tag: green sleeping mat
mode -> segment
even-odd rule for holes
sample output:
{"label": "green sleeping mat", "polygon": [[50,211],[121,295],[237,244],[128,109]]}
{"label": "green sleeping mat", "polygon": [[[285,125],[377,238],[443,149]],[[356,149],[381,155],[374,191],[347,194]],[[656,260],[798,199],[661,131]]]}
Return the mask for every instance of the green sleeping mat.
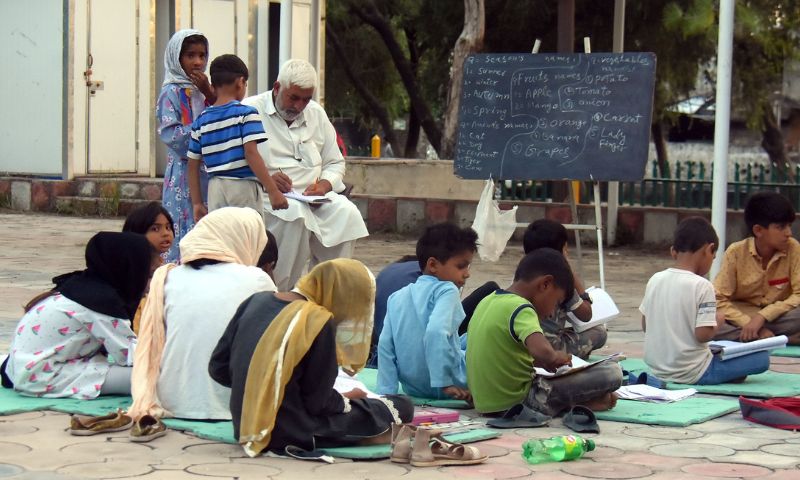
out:
{"label": "green sleeping mat", "polygon": [[619,399],[614,409],[602,412],[595,412],[598,420],[655,425],[682,427],[698,423],[702,423],[738,410],[739,406],[738,400],[723,398],[690,397],[680,401],[671,403],[654,403]]}
{"label": "green sleeping mat", "polygon": [[770,352],[770,356],[790,357],[800,358],[800,346],[788,346],[783,348],[772,350]]}
{"label": "green sleeping mat", "polygon": [[[668,383],[666,387],[671,390],[693,388],[702,393],[736,396],[743,396],[760,398],[789,397],[800,394],[800,375],[768,371],[760,374],[748,376],[744,383],[730,383],[715,385],[692,385],[673,383]],[[641,372],[648,371],[647,366],[642,359],[626,359],[620,363],[623,369],[633,372]]]}

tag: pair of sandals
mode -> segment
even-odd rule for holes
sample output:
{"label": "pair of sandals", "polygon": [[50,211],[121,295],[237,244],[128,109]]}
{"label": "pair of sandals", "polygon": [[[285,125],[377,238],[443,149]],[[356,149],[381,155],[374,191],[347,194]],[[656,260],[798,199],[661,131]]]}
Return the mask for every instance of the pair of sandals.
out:
{"label": "pair of sandals", "polygon": [[89,436],[104,433],[116,432],[131,429],[130,436],[130,441],[141,443],[150,441],[166,434],[166,426],[161,420],[150,415],[145,415],[136,421],[119,409],[114,413],[98,416],[71,415],[69,433],[76,436]]}
{"label": "pair of sandals", "polygon": [[485,462],[489,457],[480,453],[478,448],[448,441],[444,438],[442,430],[406,424],[400,425],[392,424],[392,451],[390,460],[395,463],[403,463],[418,467],[453,466],[473,465]]}
{"label": "pair of sandals", "polygon": [[[487,425],[491,427],[504,429],[523,428],[535,428],[548,426],[551,417],[535,410],[523,404],[518,404],[505,412],[503,416],[499,418],[494,418],[488,421]],[[599,433],[599,426],[595,415],[593,411],[587,407],[580,405],[575,405],[563,416],[563,425],[578,433]]]}

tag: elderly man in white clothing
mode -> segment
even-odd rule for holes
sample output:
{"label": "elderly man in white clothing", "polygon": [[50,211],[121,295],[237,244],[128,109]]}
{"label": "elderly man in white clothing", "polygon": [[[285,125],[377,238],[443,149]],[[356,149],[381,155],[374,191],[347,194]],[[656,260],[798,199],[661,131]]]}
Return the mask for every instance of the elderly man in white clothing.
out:
{"label": "elderly man in white clothing", "polygon": [[276,236],[280,257],[274,273],[278,291],[289,291],[302,275],[309,260],[312,266],[323,261],[344,257],[351,257],[354,241],[369,234],[357,207],[345,197],[338,194],[344,190],[345,161],[336,143],[336,133],[323,108],[311,98],[317,85],[317,75],[313,66],[305,60],[293,59],[283,64],[272,90],[245,99],[242,103],[255,107],[259,113],[269,141],[260,143],[258,147],[278,188],[285,193],[292,191],[308,196],[325,196],[325,204],[311,204],[289,197],[289,209],[274,211],[268,201],[264,203],[267,228]]}

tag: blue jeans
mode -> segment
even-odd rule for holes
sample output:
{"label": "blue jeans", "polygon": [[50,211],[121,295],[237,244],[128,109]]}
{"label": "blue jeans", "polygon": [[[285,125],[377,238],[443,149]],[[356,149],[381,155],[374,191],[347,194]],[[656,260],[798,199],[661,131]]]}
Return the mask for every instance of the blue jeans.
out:
{"label": "blue jeans", "polygon": [[712,361],[704,373],[696,383],[699,385],[714,385],[729,382],[750,375],[762,373],[769,369],[769,351],[760,351],[732,359],[722,360],[716,355],[713,356]]}

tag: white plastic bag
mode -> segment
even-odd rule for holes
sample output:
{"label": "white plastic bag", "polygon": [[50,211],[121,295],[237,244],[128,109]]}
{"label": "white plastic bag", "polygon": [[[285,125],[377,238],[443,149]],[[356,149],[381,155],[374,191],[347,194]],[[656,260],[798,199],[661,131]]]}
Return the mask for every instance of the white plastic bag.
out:
{"label": "white plastic bag", "polygon": [[494,183],[490,178],[486,183],[477,207],[475,218],[472,228],[477,232],[479,239],[478,252],[482,260],[489,261],[497,261],[503,252],[508,241],[516,228],[516,206],[509,210],[500,210],[498,202],[493,199],[495,187]]}

